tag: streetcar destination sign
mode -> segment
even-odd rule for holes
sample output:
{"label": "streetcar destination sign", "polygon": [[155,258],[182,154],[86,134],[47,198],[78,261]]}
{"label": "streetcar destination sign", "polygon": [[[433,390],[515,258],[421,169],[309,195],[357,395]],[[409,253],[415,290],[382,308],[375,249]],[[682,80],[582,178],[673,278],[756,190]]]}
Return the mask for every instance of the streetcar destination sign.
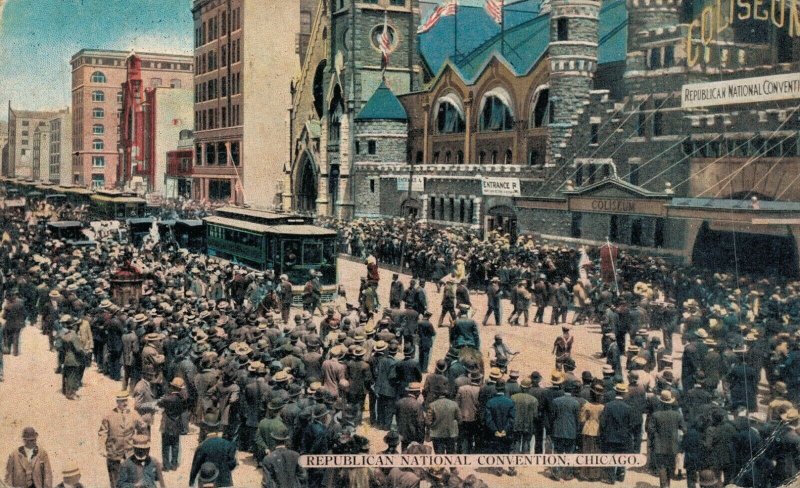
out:
{"label": "streetcar destination sign", "polygon": [[697,108],[724,105],[765,102],[800,98],[800,73],[790,73],[759,77],[737,79],[714,82],[683,85],[681,95],[683,108]]}

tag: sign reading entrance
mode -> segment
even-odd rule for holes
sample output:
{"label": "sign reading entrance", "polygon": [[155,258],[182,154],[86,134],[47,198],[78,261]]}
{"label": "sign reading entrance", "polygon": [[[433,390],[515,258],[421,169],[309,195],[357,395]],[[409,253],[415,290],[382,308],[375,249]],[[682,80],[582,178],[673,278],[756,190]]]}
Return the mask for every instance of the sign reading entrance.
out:
{"label": "sign reading entrance", "polygon": [[[424,186],[425,178],[422,176],[413,176],[413,180],[411,184],[411,191],[418,192],[424,192]],[[397,191],[409,191],[409,177],[398,177],[396,181],[397,181]]]}
{"label": "sign reading entrance", "polygon": [[521,196],[520,183],[519,178],[484,178],[480,181],[482,182],[482,194],[485,196],[498,196],[517,197]]}
{"label": "sign reading entrance", "polygon": [[682,90],[682,108],[696,108],[732,104],[755,103],[800,98],[800,73],[790,73],[767,76],[729,80],[724,81],[683,85]]}

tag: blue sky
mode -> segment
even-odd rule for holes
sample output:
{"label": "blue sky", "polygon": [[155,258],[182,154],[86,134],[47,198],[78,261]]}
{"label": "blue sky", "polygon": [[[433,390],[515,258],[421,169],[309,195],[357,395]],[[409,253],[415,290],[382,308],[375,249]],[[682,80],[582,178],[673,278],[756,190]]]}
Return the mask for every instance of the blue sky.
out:
{"label": "blue sky", "polygon": [[10,99],[15,108],[32,110],[70,106],[70,57],[81,48],[95,48],[191,54],[193,43],[193,25],[190,0],[0,0],[0,104],[0,121],[7,118],[7,104]]}

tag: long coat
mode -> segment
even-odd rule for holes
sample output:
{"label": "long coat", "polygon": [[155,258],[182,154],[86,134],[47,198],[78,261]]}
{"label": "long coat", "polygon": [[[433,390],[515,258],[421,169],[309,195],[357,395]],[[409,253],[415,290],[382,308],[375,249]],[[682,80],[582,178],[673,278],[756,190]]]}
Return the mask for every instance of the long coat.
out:
{"label": "long coat", "polygon": [[396,406],[397,429],[400,436],[406,443],[415,442],[423,443],[425,435],[424,416],[421,402],[413,396],[408,395],[397,401]]}
{"label": "long coat", "polygon": [[52,475],[52,469],[47,452],[38,447],[34,449],[33,456],[30,462],[28,460],[23,446],[9,455],[6,468],[5,483],[12,487],[28,487],[30,479],[36,488],[52,488],[53,484]]}
{"label": "long coat", "polygon": [[623,446],[626,450],[633,446],[633,434],[632,429],[634,425],[641,425],[641,417],[637,420],[635,416],[633,408],[625,401],[621,399],[615,399],[606,404],[600,418],[600,434],[601,444],[604,446],[612,445]]}
{"label": "long coat", "polygon": [[551,434],[552,437],[567,439],[576,439],[578,435],[578,419],[581,407],[578,399],[571,395],[566,394],[553,400],[552,405],[552,411],[554,415]]}
{"label": "long coat", "polygon": [[458,425],[461,419],[458,406],[454,401],[447,398],[440,398],[429,405],[427,413],[427,422],[430,427],[429,429],[431,438],[454,438],[458,437]]}
{"label": "long coat", "polygon": [[189,480],[190,486],[194,481],[203,463],[210,462],[214,464],[219,472],[216,482],[218,486],[224,487],[233,486],[232,475],[232,470],[237,466],[236,453],[236,446],[229,441],[221,437],[213,437],[207,439],[200,444],[195,452],[191,467]]}
{"label": "long coat", "polygon": [[264,488],[305,488],[307,485],[307,474],[304,468],[299,465],[298,460],[300,455],[295,451],[288,449],[283,446],[279,446],[264,459],[262,466],[264,476],[264,480],[263,484]]}
{"label": "long coat", "polygon": [[653,450],[654,454],[675,455],[680,451],[678,430],[685,431],[683,418],[677,410],[659,410],[652,414],[651,420],[648,427],[648,436],[653,439]]}

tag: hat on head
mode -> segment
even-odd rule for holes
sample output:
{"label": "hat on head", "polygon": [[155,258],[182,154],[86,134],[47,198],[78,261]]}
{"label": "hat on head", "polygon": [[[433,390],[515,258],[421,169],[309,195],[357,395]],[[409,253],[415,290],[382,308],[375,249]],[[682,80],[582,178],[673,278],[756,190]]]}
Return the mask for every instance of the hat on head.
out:
{"label": "hat on head", "polygon": [[797,409],[791,408],[784,412],[780,417],[783,422],[790,422],[788,423],[794,422],[800,419],[800,414]]}
{"label": "hat on head", "polygon": [[306,390],[306,391],[309,395],[313,395],[322,387],[322,383],[318,381],[314,381],[309,384],[309,385]]}
{"label": "hat on head", "polygon": [[551,374],[551,381],[550,379],[551,384],[555,385],[559,385],[563,383],[564,379],[563,375],[560,371],[554,370]]}
{"label": "hat on head", "polygon": [[614,367],[610,365],[607,364],[603,366],[603,370],[602,371],[603,375],[613,375],[615,372]]}
{"label": "hat on head", "polygon": [[148,342],[157,341],[161,339],[161,337],[158,333],[154,332],[153,332],[146,334],[143,338],[145,342]]}
{"label": "hat on head", "polygon": [[699,338],[704,339],[708,337],[708,333],[703,328],[699,328],[694,332],[695,336]]}
{"label": "hat on head", "polygon": [[22,438],[25,440],[32,439],[36,439],[38,436],[38,434],[34,428],[29,426],[24,428],[22,434]]}
{"label": "hat on head", "polygon": [[126,390],[121,390],[116,394],[115,398],[119,401],[124,400],[128,400],[130,396],[128,391]]}
{"label": "hat on head", "polygon": [[718,482],[716,475],[713,470],[708,469],[704,469],[699,472],[698,481],[699,486],[706,486],[710,487],[717,486]]}
{"label": "hat on head", "polygon": [[138,313],[133,317],[134,322],[138,323],[142,323],[147,321],[148,320],[147,316],[143,313]]}
{"label": "hat on head", "polygon": [[406,391],[411,392],[420,392],[422,389],[422,384],[419,382],[410,382],[406,388]]}
{"label": "hat on head", "polygon": [[388,344],[384,341],[380,340],[376,342],[375,343],[373,349],[376,352],[381,352],[386,350],[388,346]]}
{"label": "hat on head", "polygon": [[621,393],[627,393],[628,391],[628,385],[624,383],[617,383],[614,388],[616,392]]}
{"label": "hat on head", "polygon": [[312,418],[317,419],[315,418],[320,418],[326,415],[327,415],[328,411],[325,405],[318,404],[313,407],[312,412]]}
{"label": "hat on head", "polygon": [[663,390],[662,390],[659,396],[659,399],[662,403],[667,404],[671,404],[675,403],[675,399],[671,390],[667,389]]}
{"label": "hat on head", "polygon": [[288,428],[283,424],[279,424],[271,430],[270,435],[274,440],[283,441],[287,440],[290,436]]}
{"label": "hat on head", "polygon": [[598,382],[594,383],[591,387],[591,391],[594,393],[598,395],[602,394],[605,392],[605,388],[603,384]]}
{"label": "hat on head", "polygon": [[290,379],[290,375],[285,371],[281,370],[274,374],[272,378],[274,382],[279,383],[288,382]]}
{"label": "hat on head", "polygon": [[502,378],[503,374],[500,368],[495,367],[490,369],[489,374],[489,378],[495,380]]}
{"label": "hat on head", "polygon": [[185,383],[182,377],[175,377],[170,383],[170,387],[180,390],[181,389],[185,386]]}
{"label": "hat on head", "polygon": [[529,378],[523,378],[520,382],[520,386],[525,389],[533,387],[532,386],[532,380]]}
{"label": "hat on head", "polygon": [[275,396],[269,401],[268,405],[268,409],[271,410],[278,410],[282,409],[285,404],[285,397],[281,396]]}
{"label": "hat on head", "polygon": [[217,480],[219,475],[219,471],[215,464],[211,462],[205,462],[200,466],[200,470],[198,474],[198,485],[201,485],[205,483],[211,483]]}
{"label": "hat on head", "polygon": [[140,449],[150,449],[151,445],[149,436],[145,435],[134,435],[133,438],[133,448]]}
{"label": "hat on head", "polygon": [[73,463],[69,463],[62,471],[62,478],[73,478],[81,476],[81,472],[79,467]]}
{"label": "hat on head", "polygon": [[59,291],[54,289],[55,290],[51,290],[48,295],[52,298],[57,298],[61,296],[61,295]]}

